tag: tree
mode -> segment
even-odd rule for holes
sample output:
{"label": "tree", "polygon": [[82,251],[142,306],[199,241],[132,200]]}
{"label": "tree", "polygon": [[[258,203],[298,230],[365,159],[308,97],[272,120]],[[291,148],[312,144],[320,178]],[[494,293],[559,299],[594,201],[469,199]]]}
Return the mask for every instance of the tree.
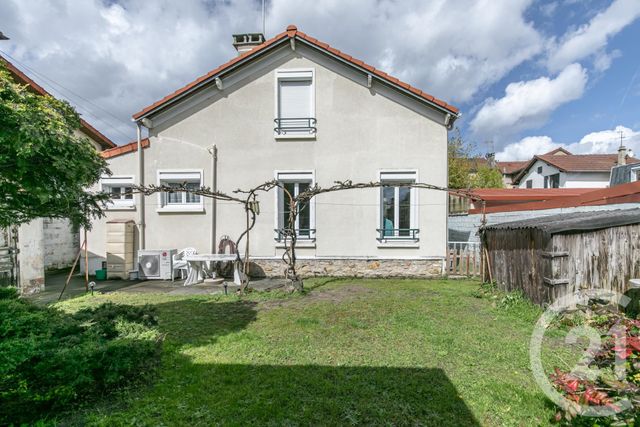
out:
{"label": "tree", "polygon": [[475,175],[471,178],[471,188],[503,188],[503,178],[501,173],[498,168],[492,168],[488,166],[480,166],[477,171]]}
{"label": "tree", "polygon": [[74,224],[89,227],[91,218],[102,216],[102,203],[109,197],[105,194],[88,192],[88,188],[97,182],[102,174],[109,173],[105,162],[88,139],[80,134],[80,118],[73,108],[65,101],[34,93],[25,86],[16,82],[0,62],[0,226],[18,225],[39,217],[69,218]]}
{"label": "tree", "polygon": [[471,187],[471,168],[470,155],[472,151],[472,146],[463,140],[458,128],[456,127],[453,132],[453,134],[448,140],[448,169],[449,173],[448,180],[448,187],[454,189],[462,189]]}

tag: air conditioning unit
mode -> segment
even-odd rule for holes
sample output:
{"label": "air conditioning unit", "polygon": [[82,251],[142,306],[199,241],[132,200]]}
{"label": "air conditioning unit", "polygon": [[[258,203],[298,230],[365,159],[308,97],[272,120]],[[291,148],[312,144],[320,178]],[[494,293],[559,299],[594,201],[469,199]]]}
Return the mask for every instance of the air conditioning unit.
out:
{"label": "air conditioning unit", "polygon": [[170,280],[172,277],[173,268],[172,263],[172,257],[177,253],[177,249],[162,249],[158,250],[138,250],[138,277],[141,279],[149,279]]}

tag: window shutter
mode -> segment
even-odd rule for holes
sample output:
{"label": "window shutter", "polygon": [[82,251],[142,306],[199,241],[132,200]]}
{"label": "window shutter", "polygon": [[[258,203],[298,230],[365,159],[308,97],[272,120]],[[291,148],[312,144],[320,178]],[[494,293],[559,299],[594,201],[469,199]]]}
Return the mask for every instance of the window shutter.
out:
{"label": "window shutter", "polygon": [[311,93],[312,83],[310,79],[308,80],[279,80],[279,118],[308,118],[312,116],[311,105]]}

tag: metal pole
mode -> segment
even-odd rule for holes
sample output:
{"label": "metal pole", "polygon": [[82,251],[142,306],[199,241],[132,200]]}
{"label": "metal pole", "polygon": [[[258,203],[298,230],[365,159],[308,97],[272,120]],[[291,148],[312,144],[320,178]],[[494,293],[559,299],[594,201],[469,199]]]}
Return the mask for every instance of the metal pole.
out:
{"label": "metal pole", "polygon": [[85,227],[84,229],[84,250],[85,272],[85,290],[88,291],[89,282],[88,261],[88,248],[87,231]]}
{"label": "metal pole", "polygon": [[[212,198],[211,241],[211,253],[213,254],[217,253],[216,243],[217,237],[217,198]],[[214,144],[212,147],[210,152],[212,156],[211,170],[212,176],[212,191],[217,192],[217,146]]]}
{"label": "metal pole", "polygon": [[[138,205],[139,219],[138,223],[139,229],[139,249],[145,249],[145,195],[139,192],[139,201]],[[140,187],[144,186],[144,171],[143,152],[141,138],[141,123],[136,121],[137,131],[137,143],[138,165],[138,184]]]}

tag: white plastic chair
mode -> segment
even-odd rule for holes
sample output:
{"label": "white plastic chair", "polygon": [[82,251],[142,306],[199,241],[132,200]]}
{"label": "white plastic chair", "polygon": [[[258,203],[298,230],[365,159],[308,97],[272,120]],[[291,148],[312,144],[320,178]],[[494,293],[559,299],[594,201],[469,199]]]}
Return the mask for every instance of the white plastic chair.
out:
{"label": "white plastic chair", "polygon": [[172,258],[172,282],[175,278],[175,271],[178,270],[180,271],[180,279],[185,279],[188,274],[189,266],[188,262],[183,257],[197,254],[197,249],[190,247],[181,250],[175,254]]}

